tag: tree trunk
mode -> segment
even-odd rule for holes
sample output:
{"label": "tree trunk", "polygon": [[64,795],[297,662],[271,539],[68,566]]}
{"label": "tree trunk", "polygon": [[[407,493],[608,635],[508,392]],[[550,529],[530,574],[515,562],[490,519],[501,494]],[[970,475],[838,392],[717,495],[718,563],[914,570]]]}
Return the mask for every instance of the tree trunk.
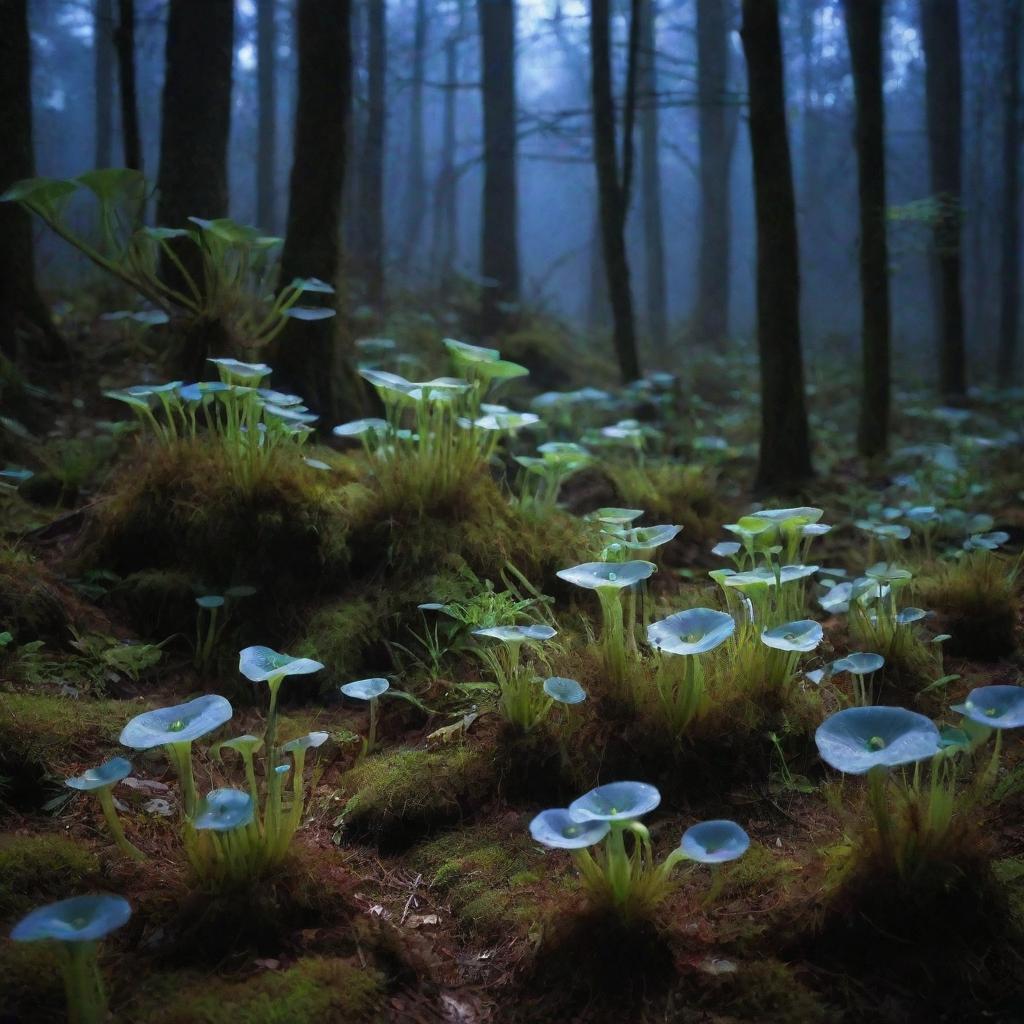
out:
{"label": "tree trunk", "polygon": [[400,263],[407,274],[412,268],[426,212],[427,193],[423,115],[423,108],[426,67],[427,30],[428,24],[426,0],[416,0],[412,65],[412,78],[410,98],[408,148],[406,162],[407,172],[404,210],[404,235]]}
{"label": "tree trunk", "polygon": [[225,216],[228,208],[227,149],[230,126],[232,76],[234,0],[208,0],[200,5],[192,0],[170,0],[166,47],[166,66],[163,94],[157,220],[161,226],[186,227],[189,216],[216,218]]}
{"label": "tree trunk", "polygon": [[94,168],[109,168],[113,162],[113,127],[114,79],[113,75],[114,53],[113,45],[114,17],[113,0],[95,0],[93,27],[95,106],[95,133]]}
{"label": "tree trunk", "polygon": [[959,0],[921,0],[922,41],[926,59],[926,108],[932,192],[937,205],[934,226],[934,244],[938,266],[940,319],[939,382],[942,395],[949,400],[962,400],[966,395],[966,360],[961,282],[961,178],[962,109]]}
{"label": "tree trunk", "polygon": [[[281,264],[282,283],[297,277],[317,277],[338,287],[341,269],[340,222],[345,170],[346,140],[350,115],[352,81],[350,24],[350,0],[334,0],[328,5],[319,0],[299,0],[297,11],[298,87],[293,164],[291,172],[287,231]],[[339,357],[340,336],[339,317],[315,321],[292,322],[284,332],[276,359],[275,384],[296,390],[322,417],[337,420],[355,394],[349,362]],[[338,308],[337,295],[322,295],[323,302]]]}
{"label": "tree trunk", "polygon": [[385,300],[384,247],[384,192],[383,188],[386,129],[387,21],[387,6],[384,0],[369,3],[368,14],[367,64],[367,110],[362,161],[362,199],[358,213],[359,221],[360,255],[365,281],[367,302],[375,308],[382,308]]}
{"label": "tree trunk", "polygon": [[637,76],[637,86],[641,106],[640,123],[642,170],[641,197],[642,201],[646,285],[645,290],[647,329],[652,345],[663,357],[667,352],[668,338],[660,156],[660,129],[656,42],[657,0],[642,0]]}
{"label": "tree trunk", "polygon": [[119,16],[115,39],[117,54],[121,106],[122,132],[125,167],[142,172],[143,162],[139,123],[135,63],[135,13],[134,0],[119,0]]}
{"label": "tree trunk", "polygon": [[451,280],[456,259],[458,235],[458,176],[456,166],[459,75],[459,52],[461,40],[465,30],[465,11],[464,0],[459,0],[455,25],[449,30],[444,46],[445,68],[445,90],[442,120],[442,141],[441,162],[435,188],[435,211],[433,237],[433,259],[439,284],[443,287]]}
{"label": "tree trunk", "polygon": [[276,228],[275,207],[277,132],[276,0],[258,0],[257,15],[258,111],[258,146],[256,176],[256,223],[269,234]]}
{"label": "tree trunk", "polygon": [[[39,294],[35,282],[32,227],[29,214],[14,203],[0,203],[0,325],[0,351],[12,361],[18,357],[17,333],[20,327],[35,327],[40,333],[38,353],[42,358],[62,358],[68,355],[64,341],[54,328],[47,308]],[[27,0],[3,0],[0,4],[0,139],[0,193],[18,180],[34,176],[32,132],[31,51],[27,14]]]}
{"label": "tree trunk", "polygon": [[517,306],[520,299],[520,279],[518,233],[517,170],[516,33],[514,0],[478,0],[481,43],[484,161],[481,244],[481,274],[488,282],[483,289],[481,332],[484,336],[493,335],[507,323],[509,306]]}
{"label": "tree trunk", "polygon": [[729,126],[728,95],[730,8],[728,0],[697,0],[699,180],[700,185],[698,271],[698,291],[693,330],[697,339],[717,345],[723,343],[728,333],[730,290],[730,244],[731,236],[730,173],[734,133]]}
{"label": "tree trunk", "polygon": [[888,256],[886,226],[886,196],[882,35],[884,0],[843,0],[856,98],[856,142],[859,184],[860,242],[859,254],[862,300],[862,388],[858,443],[859,452],[868,458],[883,454],[887,451],[890,408],[890,309]]}
{"label": "tree trunk", "polygon": [[[625,240],[625,225],[628,206],[631,125],[627,116],[623,134],[623,157],[621,170],[617,153],[615,108],[612,83],[611,54],[611,21],[609,0],[590,0],[591,85],[594,157],[597,176],[600,219],[607,284],[613,319],[614,343],[621,378],[624,383],[640,377],[628,259]],[[637,0],[632,0],[631,42],[635,36]],[[635,46],[631,46],[630,64],[635,66]],[[629,105],[627,85],[627,110]]]}
{"label": "tree trunk", "polygon": [[761,380],[762,426],[756,489],[761,492],[777,492],[811,476],[810,443],[804,395],[804,380],[800,340],[798,247],[791,161],[786,122],[783,58],[779,21],[778,0],[743,0],[743,21],[741,33],[747,65],[757,240],[757,322]]}
{"label": "tree trunk", "polygon": [[1000,296],[1000,336],[998,362],[999,384],[1009,386],[1015,382],[1019,326],[1020,282],[1020,189],[1019,156],[1022,143],[1020,93],[1021,0],[1006,0],[1004,31],[1003,181],[1002,246]]}

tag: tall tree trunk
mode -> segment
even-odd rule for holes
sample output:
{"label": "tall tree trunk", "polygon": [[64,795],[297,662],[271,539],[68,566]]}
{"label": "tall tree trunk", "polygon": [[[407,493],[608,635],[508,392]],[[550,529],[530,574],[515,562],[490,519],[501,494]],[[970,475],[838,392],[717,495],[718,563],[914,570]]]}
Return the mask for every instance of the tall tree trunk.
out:
{"label": "tall tree trunk", "polygon": [[749,122],[753,168],[757,238],[757,322],[761,380],[761,442],[756,487],[759,492],[778,491],[811,476],[810,442],[805,403],[799,315],[799,271],[795,205],[786,118],[782,45],[779,22],[778,0],[743,0],[742,40],[747,64],[749,103]]}
{"label": "tall tree trunk", "polygon": [[113,127],[114,79],[113,75],[114,53],[113,43],[114,21],[114,0],[95,0],[93,26],[95,108],[95,130],[94,167],[107,168],[113,164]]}
{"label": "tall tree trunk", "polygon": [[[20,327],[33,327],[40,332],[38,354],[44,358],[61,358],[67,355],[65,344],[54,328],[47,308],[37,291],[34,268],[32,227],[29,214],[14,203],[0,203],[0,352],[12,360],[18,357],[17,334]],[[0,4],[0,140],[0,193],[16,181],[34,176],[32,131],[31,50],[27,14],[27,0],[3,0]]]}
{"label": "tall tree trunk", "polygon": [[369,3],[368,14],[367,62],[367,110],[362,161],[362,198],[358,213],[359,221],[360,255],[365,281],[367,302],[379,310],[385,302],[384,243],[384,196],[383,183],[385,170],[387,42],[387,5],[385,0]]}
{"label": "tall tree trunk", "polygon": [[411,270],[425,217],[427,194],[423,113],[426,64],[427,31],[428,23],[426,0],[416,0],[412,68],[412,84],[410,99],[408,149],[406,162],[407,172],[404,211],[404,236],[400,263],[406,272]]}
{"label": "tall tree trunk", "polygon": [[215,218],[226,216],[228,206],[227,149],[230,126],[234,13],[234,0],[210,0],[200,5],[191,0],[170,0],[166,47],[166,65],[163,95],[160,163],[158,179],[159,197],[156,216],[159,224],[171,227],[186,226],[188,216]]}
{"label": "tall tree trunk", "polygon": [[456,258],[458,234],[458,177],[456,165],[460,43],[465,30],[465,0],[458,0],[456,24],[450,28],[444,44],[445,70],[445,90],[442,120],[441,162],[435,187],[435,213],[433,225],[433,258],[438,280],[442,287],[451,279]]}
{"label": "tall tree trunk", "polygon": [[642,172],[641,191],[645,261],[645,290],[647,330],[654,348],[664,356],[667,348],[668,338],[660,156],[660,129],[656,42],[657,0],[642,0],[640,7],[640,36],[637,73],[637,86],[640,102],[639,124],[641,141]]}
{"label": "tall tree trunk", "polygon": [[631,89],[635,91],[635,61],[638,33],[637,8],[640,0],[632,0],[626,111],[624,119],[621,168],[617,150],[615,106],[612,81],[610,0],[590,0],[591,85],[594,157],[597,176],[600,219],[607,284],[613,319],[614,345],[623,383],[639,378],[640,373],[625,232],[632,159]]}
{"label": "tall tree trunk", "polygon": [[277,131],[276,0],[258,0],[257,13],[258,112],[258,146],[256,176],[256,223],[268,233],[274,231],[276,223],[275,208]]}
{"label": "tall tree trunk", "polygon": [[948,399],[959,400],[965,398],[967,381],[961,273],[961,179],[962,105],[959,0],[921,0],[922,41],[926,59],[926,108],[932,191],[937,205],[934,227],[934,244],[938,266],[940,320],[939,381],[941,393]]}
{"label": "tall tree trunk", "polygon": [[1020,0],[1006,0],[1004,31],[1003,193],[1000,305],[1000,334],[998,364],[999,381],[1004,387],[1015,382],[1019,327],[1020,283],[1020,148],[1024,139],[1021,129],[1020,78],[1020,56],[1022,20]]}
{"label": "tall tree trunk", "polygon": [[730,173],[734,135],[729,123],[728,99],[730,4],[727,0],[697,0],[699,181],[700,185],[698,271],[698,291],[693,331],[699,340],[721,345],[728,333],[730,290],[731,193]]}
{"label": "tall tree trunk", "polygon": [[[281,263],[281,281],[312,276],[338,286],[341,272],[340,220],[345,171],[346,139],[350,115],[352,80],[350,23],[350,0],[299,0],[297,11],[298,87],[293,164],[291,172],[287,231]],[[340,357],[340,317],[308,322],[294,322],[284,331],[276,360],[275,383],[297,390],[322,417],[338,419],[355,394],[348,361]],[[336,295],[322,295],[323,303],[338,307]]]}
{"label": "tall tree trunk", "polygon": [[481,333],[486,336],[495,334],[508,321],[507,306],[518,305],[520,298],[520,279],[518,231],[517,169],[516,24],[514,0],[477,0],[480,25],[482,82],[484,160],[481,244],[481,275],[489,281],[483,290]]}
{"label": "tall tree trunk", "polygon": [[859,452],[867,458],[883,454],[887,451],[890,408],[890,309],[888,256],[886,226],[886,196],[882,35],[884,0],[843,0],[856,98],[856,142],[859,182],[860,240],[859,252],[862,301],[862,388],[858,443]]}
{"label": "tall tree trunk", "polygon": [[124,159],[125,167],[142,172],[143,162],[139,123],[135,62],[135,11],[134,0],[118,0],[119,6],[118,24],[115,36],[118,65]]}

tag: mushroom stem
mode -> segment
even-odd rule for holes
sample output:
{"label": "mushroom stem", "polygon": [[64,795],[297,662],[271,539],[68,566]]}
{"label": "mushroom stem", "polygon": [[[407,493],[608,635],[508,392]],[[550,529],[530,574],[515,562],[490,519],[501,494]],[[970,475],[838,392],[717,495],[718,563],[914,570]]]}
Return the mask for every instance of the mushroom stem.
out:
{"label": "mushroom stem", "polygon": [[373,751],[376,745],[377,727],[377,710],[378,698],[372,698],[369,702],[369,728],[365,753],[369,753]]}
{"label": "mushroom stem", "polygon": [[191,740],[166,744],[168,755],[178,777],[181,789],[183,809],[186,818],[191,818],[194,813],[197,797],[191,758]]}
{"label": "mushroom stem", "polygon": [[103,787],[95,791],[106,821],[118,848],[126,855],[137,860],[142,860],[146,859],[144,854],[127,839],[117,813],[110,787]]}
{"label": "mushroom stem", "polygon": [[92,942],[61,942],[60,946],[62,953],[61,957],[68,1011],[69,1024],[100,1024],[106,1016],[106,1002],[96,960],[96,944]]}

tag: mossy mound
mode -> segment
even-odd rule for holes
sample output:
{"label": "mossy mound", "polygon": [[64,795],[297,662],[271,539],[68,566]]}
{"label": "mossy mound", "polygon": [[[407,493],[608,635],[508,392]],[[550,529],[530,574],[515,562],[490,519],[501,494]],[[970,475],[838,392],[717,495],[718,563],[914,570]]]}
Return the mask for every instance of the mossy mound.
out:
{"label": "mossy mound", "polygon": [[0,920],[11,923],[37,906],[81,894],[97,884],[100,868],[98,858],[86,848],[70,839],[54,835],[21,836],[0,834]]}
{"label": "mossy mound", "polygon": [[284,1022],[315,1021],[321,1024],[370,1024],[384,1019],[385,980],[379,973],[344,959],[309,957],[284,970],[263,972],[258,975],[241,979],[212,978],[208,975],[174,975],[147,978],[143,1007],[125,1009],[125,1019],[147,1021],[151,1024],[280,1024]]}
{"label": "mossy mound", "polygon": [[115,746],[116,737],[129,715],[123,702],[51,697],[28,693],[0,693],[0,774],[8,778],[6,798],[17,805],[39,803],[44,778],[51,775],[62,776],[88,762],[100,759],[104,751]]}
{"label": "mossy mound", "polygon": [[61,589],[48,571],[26,551],[6,545],[0,545],[0,630],[10,631],[18,643],[67,638],[69,617]]}
{"label": "mossy mound", "polygon": [[701,992],[695,997],[691,987],[688,1000],[714,1012],[718,1018],[722,1013],[729,1015],[724,1019],[756,1022],[760,1024],[825,1024],[839,1019],[834,1008],[827,1006],[797,975],[792,967],[776,959],[763,958],[732,964],[732,969],[702,977]]}
{"label": "mossy mound", "polygon": [[56,952],[50,943],[5,942],[0,942],[0,1021],[18,1023],[29,1020],[37,1024],[57,1024],[66,1020],[66,1001],[62,977]]}
{"label": "mossy mound", "polygon": [[342,816],[346,832],[354,837],[370,839],[383,849],[401,849],[446,826],[471,817],[481,804],[493,794],[495,787],[494,769],[488,755],[470,746],[456,745],[435,750],[404,749],[370,756],[348,772],[342,781],[342,793],[348,796]]}
{"label": "mossy mound", "polygon": [[521,816],[510,815],[498,821],[445,833],[409,852],[406,862],[423,877],[434,893],[442,898],[467,934],[477,937],[507,939],[510,934],[527,934],[543,917],[542,893],[540,887],[544,874],[541,862]]}

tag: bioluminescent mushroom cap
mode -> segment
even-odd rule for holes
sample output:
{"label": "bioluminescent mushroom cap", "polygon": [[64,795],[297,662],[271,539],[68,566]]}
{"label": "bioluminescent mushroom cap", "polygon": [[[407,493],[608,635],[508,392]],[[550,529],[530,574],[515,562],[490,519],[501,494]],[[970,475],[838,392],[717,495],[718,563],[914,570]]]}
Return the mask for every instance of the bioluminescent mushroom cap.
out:
{"label": "bioluminescent mushroom cap", "polygon": [[218,595],[206,595],[196,598],[196,604],[201,608],[207,610],[211,610],[222,607],[225,603],[225,597]]}
{"label": "bioluminescent mushroom cap", "polygon": [[143,713],[130,720],[122,731],[119,741],[122,745],[135,749],[148,749],[166,744],[192,741],[212,732],[231,718],[233,711],[230,702],[224,697],[217,695],[204,695],[183,704],[157,709]]}
{"label": "bioluminescent mushroom cap", "polygon": [[398,374],[370,369],[359,369],[359,375],[368,382],[381,394],[395,398],[405,398],[414,385],[405,378]]}
{"label": "bioluminescent mushroom cap", "polygon": [[646,550],[658,547],[673,540],[682,530],[682,526],[676,525],[659,525],[648,527],[639,527],[628,530],[623,539],[629,547],[641,550]]}
{"label": "bioluminescent mushroom cap", "polygon": [[95,768],[89,769],[79,776],[66,779],[64,784],[71,788],[82,791],[91,791],[112,786],[125,778],[131,773],[132,765],[126,758],[115,757]]}
{"label": "bioluminescent mushroom cap", "polygon": [[590,451],[578,443],[570,442],[550,441],[538,446],[537,451],[544,457],[544,461],[550,463],[567,463],[572,464],[580,460],[588,460],[592,457]]}
{"label": "bioluminescent mushroom cap", "polygon": [[501,358],[499,350],[474,345],[450,338],[443,338],[442,343],[452,356],[457,364],[471,364],[491,362],[496,362]]}
{"label": "bioluminescent mushroom cap", "polygon": [[901,625],[907,625],[924,619],[929,614],[926,610],[915,607],[907,607],[900,610],[896,617],[896,622]]}
{"label": "bioluminescent mushroom cap", "polygon": [[654,786],[642,782],[629,781],[611,783],[597,787],[571,803],[568,809],[571,818],[577,822],[592,821],[623,821],[635,819],[654,810],[660,803],[660,793]]}
{"label": "bioluminescent mushroom cap", "polygon": [[892,523],[878,523],[872,520],[861,520],[854,521],[857,528],[883,539],[907,540],[911,534],[910,528],[905,525]]}
{"label": "bioluminescent mushroom cap", "polygon": [[257,752],[263,746],[263,739],[249,734],[244,735],[220,742],[211,746],[210,753],[216,760],[221,761],[220,749],[225,748],[233,750],[243,756]]}
{"label": "bioluminescent mushroom cap", "polygon": [[741,857],[749,848],[750,838],[743,828],[733,821],[724,819],[717,819],[699,823],[686,830],[681,841],[681,848],[689,859],[706,864],[724,863]]}
{"label": "bioluminescent mushroom cap", "polygon": [[730,557],[738,553],[741,547],[741,542],[723,541],[717,544],[711,549],[711,553],[721,557]]}
{"label": "bioluminescent mushroom cap", "polygon": [[242,791],[228,788],[220,788],[212,791],[197,804],[192,823],[196,830],[227,831],[248,825],[253,819],[254,815],[253,801],[250,795]]}
{"label": "bioluminescent mushroom cap", "polygon": [[611,827],[607,821],[599,820],[576,821],[567,809],[548,809],[539,814],[530,822],[530,833],[535,841],[546,847],[560,849],[582,849],[593,845],[605,838]]}
{"label": "bioluminescent mushroom cap", "polygon": [[329,737],[328,732],[318,731],[309,733],[303,736],[290,740],[282,746],[281,750],[286,753],[290,753],[300,750],[305,750],[317,748],[327,741]]}
{"label": "bioluminescent mushroom cap", "polygon": [[848,708],[833,714],[818,727],[815,737],[820,756],[832,767],[844,773],[860,775],[877,766],[894,767],[931,758],[940,748],[940,734],[934,723],[923,715],[899,707],[869,706]]}
{"label": "bioluminescent mushroom cap", "polygon": [[650,577],[658,569],[653,563],[641,560],[617,563],[593,562],[558,571],[556,576],[570,583],[588,589],[621,589],[635,584]]}
{"label": "bioluminescent mushroom cap", "polygon": [[231,390],[232,385],[218,381],[213,382],[205,381],[181,386],[177,391],[182,400],[190,402],[199,402],[207,395]]}
{"label": "bioluminescent mushroom cap", "polygon": [[606,524],[613,525],[627,526],[644,514],[642,509],[631,509],[612,507],[601,507],[587,517]]}
{"label": "bioluminescent mushroom cap", "polygon": [[319,671],[324,668],[323,664],[308,658],[296,658],[286,654],[279,653],[267,647],[261,646],[250,646],[241,651],[239,657],[239,672],[249,680],[255,682],[261,682],[277,677],[309,674]]}
{"label": "bioluminescent mushroom cap", "polygon": [[730,614],[707,608],[693,608],[672,615],[649,626],[647,630],[648,643],[656,649],[679,655],[694,655],[710,652],[735,632],[735,621]]}
{"label": "bioluminescent mushroom cap", "polygon": [[554,637],[558,631],[547,625],[539,624],[537,625],[516,625],[487,627],[473,630],[471,635],[493,638],[503,642],[515,644],[528,640],[545,641]]}
{"label": "bioluminescent mushroom cap", "polygon": [[901,583],[912,579],[912,573],[908,570],[892,563],[879,562],[865,570],[865,576],[877,582],[891,583]]}
{"label": "bioluminescent mushroom cap", "polygon": [[33,910],[13,928],[10,938],[15,941],[53,940],[63,942],[95,942],[125,924],[131,916],[131,907],[123,897],[108,895],[84,895],[57,902]]}
{"label": "bioluminescent mushroom cap", "polygon": [[543,684],[544,692],[555,701],[569,705],[579,704],[586,700],[586,693],[578,681],[563,677],[548,677]]}
{"label": "bioluminescent mushroom cap", "polygon": [[834,585],[823,595],[818,599],[822,609],[831,614],[839,614],[847,612],[853,595],[853,582],[842,582]]}
{"label": "bioluminescent mushroom cap", "polygon": [[963,545],[964,549],[969,551],[982,549],[992,551],[996,550],[1010,539],[1010,535],[1004,531],[995,531],[987,533],[973,533]]}
{"label": "bioluminescent mushroom cap", "polygon": [[823,627],[815,620],[798,620],[762,631],[761,639],[764,644],[775,649],[792,652],[808,652],[814,650],[823,640]]}
{"label": "bioluminescent mushroom cap", "polygon": [[391,432],[391,426],[386,420],[379,418],[364,418],[336,426],[332,430],[333,435],[339,437],[360,437],[368,434],[384,436]]}
{"label": "bioluminescent mushroom cap", "polygon": [[724,581],[725,585],[741,589],[760,586],[773,586],[777,584],[784,584],[808,577],[818,571],[819,565],[787,565],[780,567],[778,578],[772,568],[762,567],[728,576]]}
{"label": "bioluminescent mushroom cap", "polygon": [[251,385],[256,384],[272,372],[271,367],[263,363],[246,363],[230,358],[211,358],[207,360],[217,366],[222,378],[230,382],[236,382]]}
{"label": "bioluminescent mushroom cap", "polygon": [[506,413],[487,414],[473,421],[473,425],[479,429],[501,431],[513,431],[535,425],[540,422],[539,417],[534,413],[504,412]]}
{"label": "bioluminescent mushroom cap", "polygon": [[386,678],[374,677],[348,683],[341,686],[340,691],[346,696],[357,699],[369,701],[378,698],[390,688],[390,683]]}
{"label": "bioluminescent mushroom cap", "polygon": [[963,705],[955,705],[952,709],[974,722],[992,728],[1003,729],[1024,727],[1024,687],[1009,684],[978,687],[971,691]]}
{"label": "bioluminescent mushroom cap", "polygon": [[765,509],[752,513],[753,518],[765,519],[780,525],[786,523],[796,524],[797,520],[801,525],[819,522],[823,514],[823,509],[812,507],[797,507],[782,509]]}
{"label": "bioluminescent mushroom cap", "polygon": [[855,652],[833,662],[829,669],[832,674],[847,672],[853,675],[867,675],[879,670],[884,666],[885,660],[883,656],[872,652]]}

